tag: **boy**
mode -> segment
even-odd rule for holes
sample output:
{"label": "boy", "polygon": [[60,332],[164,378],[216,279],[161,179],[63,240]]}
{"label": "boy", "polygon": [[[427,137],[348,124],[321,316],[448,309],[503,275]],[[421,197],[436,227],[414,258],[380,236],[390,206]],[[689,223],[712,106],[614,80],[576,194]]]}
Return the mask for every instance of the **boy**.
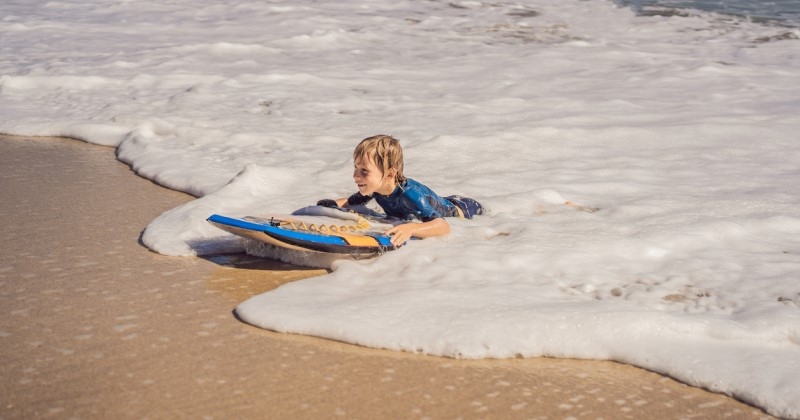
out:
{"label": "boy", "polygon": [[483,214],[483,207],[476,201],[469,198],[457,196],[440,197],[426,186],[412,179],[406,178],[403,173],[403,154],[398,140],[386,135],[379,135],[363,139],[353,152],[354,170],[353,178],[359,191],[347,198],[321,200],[316,204],[327,206],[363,205],[374,198],[388,216],[408,220],[415,218],[423,223],[408,223],[395,226],[386,232],[394,245],[401,245],[412,237],[423,238],[446,235],[450,232],[450,227],[443,217],[465,217],[470,219],[475,215]]}

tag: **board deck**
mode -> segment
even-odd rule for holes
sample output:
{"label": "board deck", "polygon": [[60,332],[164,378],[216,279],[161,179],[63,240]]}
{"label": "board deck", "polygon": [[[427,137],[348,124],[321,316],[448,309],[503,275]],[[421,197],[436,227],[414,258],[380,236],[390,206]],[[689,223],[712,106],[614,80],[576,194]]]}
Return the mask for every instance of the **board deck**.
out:
{"label": "board deck", "polygon": [[298,225],[305,222],[299,222],[290,216],[286,218],[264,218],[252,217],[236,218],[215,214],[206,219],[215,226],[230,233],[283,248],[304,251],[310,251],[333,254],[340,254],[356,258],[365,258],[372,257],[397,248],[392,244],[389,236],[374,232],[356,230],[352,225],[340,228],[310,229],[304,223],[302,228],[298,229]]}

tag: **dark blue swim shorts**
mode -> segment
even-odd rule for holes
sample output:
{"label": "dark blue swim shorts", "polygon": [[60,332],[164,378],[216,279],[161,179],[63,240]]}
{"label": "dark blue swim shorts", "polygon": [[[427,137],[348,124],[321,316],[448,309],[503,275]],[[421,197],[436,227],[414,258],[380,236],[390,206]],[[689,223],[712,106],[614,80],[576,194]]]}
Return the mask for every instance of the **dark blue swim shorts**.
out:
{"label": "dark blue swim shorts", "polygon": [[458,207],[462,212],[465,218],[470,219],[474,216],[483,214],[484,210],[480,203],[473,199],[456,195],[444,197],[444,198]]}

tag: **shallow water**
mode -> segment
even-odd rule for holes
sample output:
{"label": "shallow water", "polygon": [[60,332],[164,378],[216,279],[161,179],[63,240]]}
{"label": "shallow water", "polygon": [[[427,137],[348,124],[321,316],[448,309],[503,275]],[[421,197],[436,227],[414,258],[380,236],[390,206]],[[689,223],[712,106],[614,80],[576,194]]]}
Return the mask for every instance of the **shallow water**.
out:
{"label": "shallow water", "polygon": [[650,418],[669,406],[672,413],[686,416],[766,418],[765,413],[729,398],[692,388],[651,372],[609,362],[546,359],[461,361],[360,348],[328,340],[271,333],[240,323],[230,311],[239,301],[303,277],[325,273],[243,255],[221,255],[200,259],[171,258],[150,252],[136,241],[143,227],[160,212],[191,199],[183,194],[166,190],[134,176],[126,166],[113,160],[113,150],[58,138],[23,139],[0,136],[0,215],[4,219],[0,252],[0,418],[169,418],[173,417],[318,418],[375,418],[485,416],[519,419],[541,414],[598,416],[623,415]]}

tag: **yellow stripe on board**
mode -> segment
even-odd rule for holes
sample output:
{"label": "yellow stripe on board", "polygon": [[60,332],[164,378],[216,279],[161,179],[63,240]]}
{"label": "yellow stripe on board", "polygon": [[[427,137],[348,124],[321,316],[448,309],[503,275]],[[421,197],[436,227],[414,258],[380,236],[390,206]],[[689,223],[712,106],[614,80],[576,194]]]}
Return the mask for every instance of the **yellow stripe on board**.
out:
{"label": "yellow stripe on board", "polygon": [[340,233],[330,233],[331,236],[335,236],[340,237],[346,241],[347,241],[349,245],[356,246],[378,246],[379,242],[374,238],[370,236],[362,235],[352,235]]}

